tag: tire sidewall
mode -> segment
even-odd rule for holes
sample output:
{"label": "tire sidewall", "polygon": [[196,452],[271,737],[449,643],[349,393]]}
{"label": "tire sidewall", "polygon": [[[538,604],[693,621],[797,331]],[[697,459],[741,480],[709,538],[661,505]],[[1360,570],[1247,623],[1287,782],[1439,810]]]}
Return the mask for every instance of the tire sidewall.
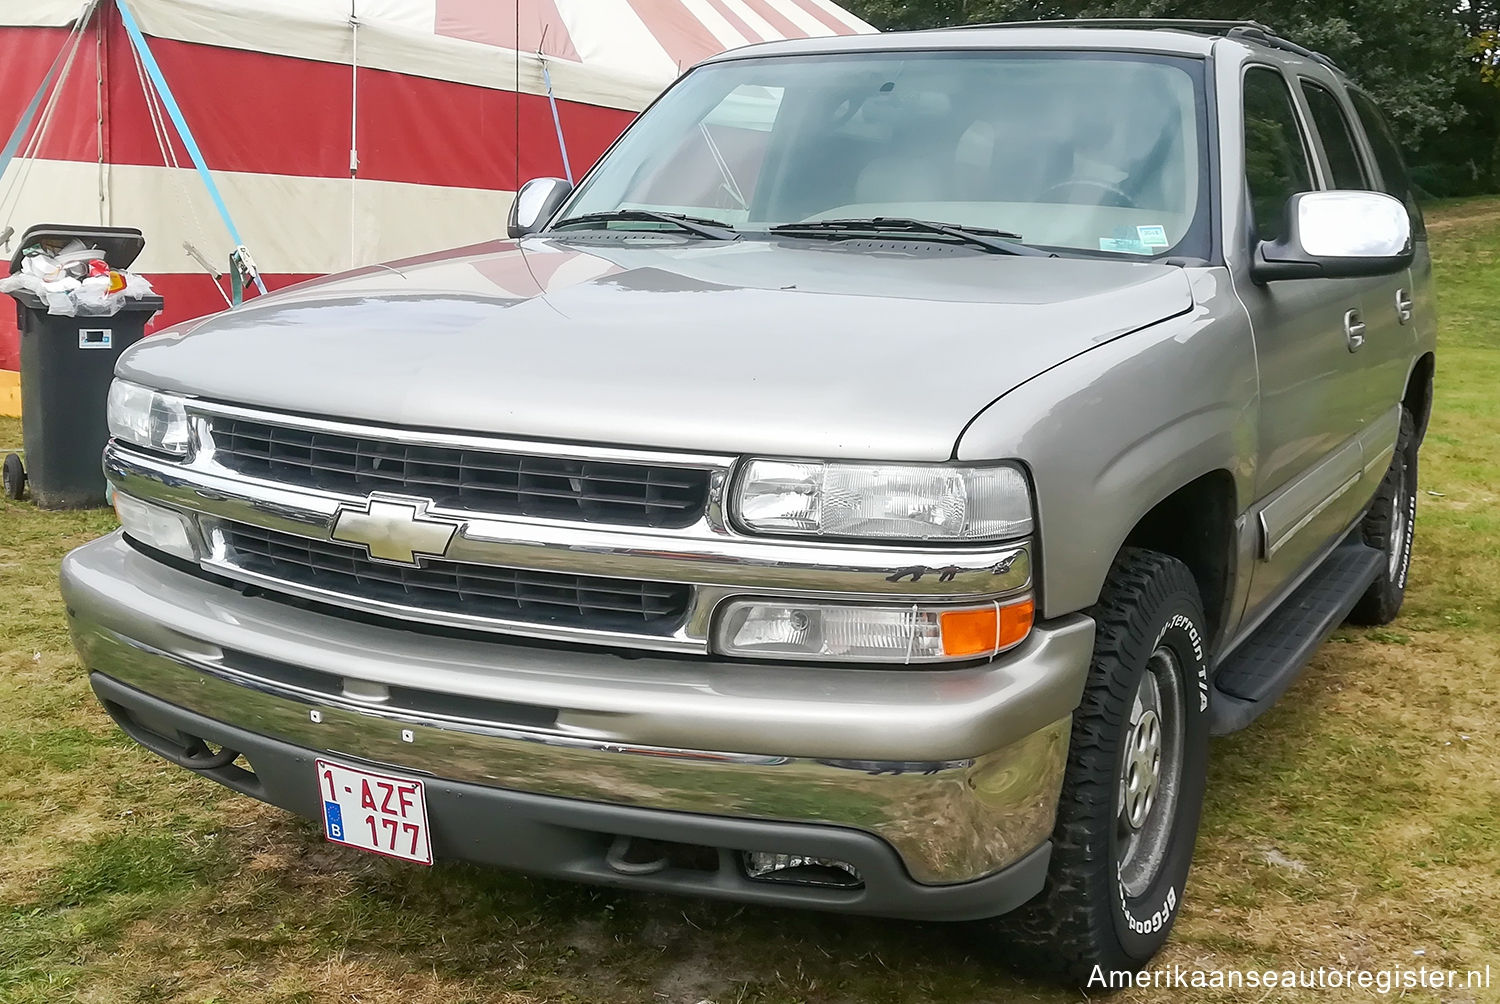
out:
{"label": "tire sidewall", "polygon": [[[1204,798],[1209,727],[1209,681],[1207,655],[1208,637],[1195,602],[1179,594],[1157,612],[1154,640],[1132,661],[1134,672],[1121,713],[1121,724],[1115,751],[1115,778],[1122,772],[1131,703],[1151,655],[1162,645],[1170,648],[1175,658],[1184,706],[1181,778],[1168,846],[1156,876],[1140,896],[1130,898],[1119,879],[1119,848],[1111,815],[1107,859],[1110,888],[1110,918],[1121,947],[1130,958],[1144,963],[1160,949],[1180,912]],[[1110,800],[1116,814],[1120,807]]]}
{"label": "tire sidewall", "polygon": [[[1376,498],[1376,507],[1365,518],[1365,543],[1385,555],[1386,560],[1377,577],[1349,619],[1359,624],[1385,624],[1394,619],[1406,595],[1407,577],[1412,569],[1412,546],[1416,539],[1416,496],[1418,492],[1418,451],[1410,414],[1403,413],[1397,447]],[[1393,571],[1391,565],[1391,554],[1401,554]],[[1405,519],[1396,519],[1399,512]]]}
{"label": "tire sidewall", "polygon": [[1404,596],[1412,555],[1417,503],[1417,462],[1416,451],[1409,444],[1403,443],[1403,449],[1399,452],[1403,460],[1397,492],[1392,505],[1405,509],[1404,529],[1399,539],[1391,541],[1388,546],[1400,548],[1400,556],[1394,576],[1390,576],[1389,587],[1397,597]]}
{"label": "tire sidewall", "polygon": [[19,500],[24,496],[25,480],[22,463],[16,454],[10,454],[5,457],[3,464],[3,486],[5,495],[12,500]]}

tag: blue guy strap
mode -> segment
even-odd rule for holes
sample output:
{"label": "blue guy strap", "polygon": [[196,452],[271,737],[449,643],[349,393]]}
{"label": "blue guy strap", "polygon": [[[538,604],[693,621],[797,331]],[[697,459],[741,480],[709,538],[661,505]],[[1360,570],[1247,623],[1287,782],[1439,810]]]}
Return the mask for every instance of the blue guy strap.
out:
{"label": "blue guy strap", "polygon": [[0,151],[0,176],[4,175],[30,128],[35,116],[60,69],[66,60],[67,51],[71,46],[71,39],[48,70],[30,102],[23,111],[21,116],[5,145]]}
{"label": "blue guy strap", "polygon": [[[244,245],[221,194],[207,166],[201,151],[162,72],[125,0],[115,0],[126,32],[179,135],[237,249]],[[262,294],[268,292],[259,274],[255,272],[252,277],[256,286]]]}
{"label": "blue guy strap", "polygon": [[563,131],[561,126],[558,108],[554,93],[546,58],[542,57],[541,62],[543,75],[562,159],[567,181],[572,185],[574,180]]}

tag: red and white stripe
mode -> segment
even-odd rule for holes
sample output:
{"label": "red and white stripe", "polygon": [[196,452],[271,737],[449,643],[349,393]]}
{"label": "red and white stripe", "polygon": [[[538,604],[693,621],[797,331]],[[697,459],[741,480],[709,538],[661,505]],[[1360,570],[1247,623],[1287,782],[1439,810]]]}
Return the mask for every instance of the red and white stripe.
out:
{"label": "red and white stripe", "polygon": [[[525,178],[563,173],[542,69],[549,71],[575,174],[585,169],[681,69],[727,48],[767,40],[872,31],[830,0],[355,0],[358,64],[349,0],[129,0],[254,258],[273,288],[332,270],[486,240],[502,233],[511,195]],[[223,295],[183,249],[184,241],[226,265],[231,242],[177,138],[163,152],[118,13],[104,0],[90,26],[18,200],[0,226],[65,221],[142,227],[148,246],[136,267],[150,276],[168,302],[157,327],[223,307]],[[0,140],[8,133],[66,39],[82,0],[28,0],[23,5],[0,4]],[[0,310],[0,369],[15,368],[15,338],[9,309]],[[357,134],[358,175],[349,176],[351,132]],[[0,194],[26,163],[17,160],[0,180]]]}

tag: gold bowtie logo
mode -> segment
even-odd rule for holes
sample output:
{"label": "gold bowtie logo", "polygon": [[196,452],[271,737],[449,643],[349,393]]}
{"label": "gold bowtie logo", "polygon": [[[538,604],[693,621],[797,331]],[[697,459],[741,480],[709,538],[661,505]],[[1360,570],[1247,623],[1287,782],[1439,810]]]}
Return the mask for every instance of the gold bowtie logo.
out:
{"label": "gold bowtie logo", "polygon": [[342,506],[335,517],[330,537],[337,541],[364,546],[372,559],[389,563],[416,566],[419,556],[442,557],[462,522],[428,516],[426,512],[431,500],[391,495],[371,494],[363,508]]}

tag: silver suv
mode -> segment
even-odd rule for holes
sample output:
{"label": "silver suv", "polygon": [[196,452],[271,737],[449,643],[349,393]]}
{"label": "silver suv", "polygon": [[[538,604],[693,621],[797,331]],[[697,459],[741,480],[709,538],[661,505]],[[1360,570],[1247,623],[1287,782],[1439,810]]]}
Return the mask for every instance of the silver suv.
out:
{"label": "silver suv", "polygon": [[1411,550],[1419,446],[1430,406],[1436,332],[1425,238],[1396,147],[1372,102],[1327,60],[1252,23],[1156,22],[1016,25],[766,44],[723,54],[685,73],[577,186],[541,178],[518,193],[508,239],[322,278],[140,344],[119,362],[105,465],[123,530],[69,554],[61,576],[78,652],[107,711],[142,746],[238,791],[322,821],[328,839],[415,862],[463,858],[607,885],[890,917],[999,922],[1016,957],[1075,979],[1147,963],[1180,913],[1202,802],[1210,736],[1243,728],[1273,703],[1339,622],[1385,623],[1400,609]]}

